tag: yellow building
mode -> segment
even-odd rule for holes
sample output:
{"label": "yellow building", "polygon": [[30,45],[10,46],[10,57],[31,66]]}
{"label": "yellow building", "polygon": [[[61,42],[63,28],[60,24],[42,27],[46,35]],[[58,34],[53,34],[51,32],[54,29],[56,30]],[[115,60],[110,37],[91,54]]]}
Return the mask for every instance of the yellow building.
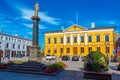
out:
{"label": "yellow building", "polygon": [[70,55],[68,56],[76,55],[83,56],[87,55],[90,51],[94,51],[98,50],[102,52],[104,54],[108,54],[110,57],[113,53],[114,45],[114,27],[106,27],[102,28],[104,27],[96,28],[95,27],[89,28],[84,28],[78,25],[73,25],[71,26],[66,29],[58,31],[54,31],[46,32],[44,34],[45,41],[44,42],[44,49],[45,55],[49,54],[57,56]]}

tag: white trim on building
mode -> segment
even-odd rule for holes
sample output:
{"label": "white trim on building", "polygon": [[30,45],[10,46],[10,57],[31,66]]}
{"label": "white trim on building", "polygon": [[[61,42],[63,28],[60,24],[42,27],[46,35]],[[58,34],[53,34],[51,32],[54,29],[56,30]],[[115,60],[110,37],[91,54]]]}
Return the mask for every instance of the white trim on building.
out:
{"label": "white trim on building", "polygon": [[2,33],[0,33],[0,54],[2,58],[9,58],[10,59],[15,58],[19,58],[26,57],[27,59],[28,55],[28,47],[32,46],[32,41],[25,38],[21,38],[18,36],[14,36]]}

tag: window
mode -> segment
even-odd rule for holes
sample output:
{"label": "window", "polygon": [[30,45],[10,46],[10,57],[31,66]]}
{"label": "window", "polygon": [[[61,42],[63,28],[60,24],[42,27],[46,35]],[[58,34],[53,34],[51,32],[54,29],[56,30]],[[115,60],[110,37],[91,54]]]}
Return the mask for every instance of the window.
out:
{"label": "window", "polygon": [[8,37],[6,37],[6,40],[8,40]]}
{"label": "window", "polygon": [[88,48],[89,54],[92,50],[92,47],[90,47]]}
{"label": "window", "polygon": [[100,42],[100,35],[97,35],[96,38],[96,42]]}
{"label": "window", "polygon": [[10,37],[8,38],[9,40],[10,42]]}
{"label": "window", "polygon": [[15,44],[13,44],[13,50],[15,48]]}
{"label": "window", "polygon": [[54,43],[57,43],[57,38],[54,38]]}
{"label": "window", "polygon": [[18,46],[18,49],[20,49],[20,43]]}
{"label": "window", "polygon": [[48,53],[50,53],[50,48],[48,48]]}
{"label": "window", "polygon": [[54,49],[54,53],[57,53],[57,51],[55,47]]}
{"label": "window", "polygon": [[97,47],[97,51],[100,51],[100,47]]}
{"label": "window", "polygon": [[1,40],[3,40],[3,36],[1,36]]}
{"label": "window", "polygon": [[48,44],[50,44],[50,38],[48,38]]}
{"label": "window", "polygon": [[77,43],[77,37],[74,37],[74,43]]}
{"label": "window", "polygon": [[105,42],[108,42],[109,40],[109,35],[105,35]]}
{"label": "window", "polygon": [[60,43],[63,43],[63,37],[60,38]]}
{"label": "window", "polygon": [[67,48],[67,53],[70,53],[70,48]]}
{"label": "window", "polygon": [[92,36],[88,36],[88,42],[92,42]]}
{"label": "window", "polygon": [[63,48],[60,48],[60,53],[63,53]]}
{"label": "window", "polygon": [[16,39],[14,39],[14,42],[16,42]]}
{"label": "window", "polygon": [[84,42],[84,36],[81,36],[81,42]]}
{"label": "window", "polygon": [[84,53],[84,47],[81,47],[81,53]]}
{"label": "window", "polygon": [[23,45],[23,49],[25,49],[25,45]]}
{"label": "window", "polygon": [[9,48],[9,43],[7,43],[6,46],[6,48]]}
{"label": "window", "polygon": [[67,37],[67,43],[70,43],[70,37]]}
{"label": "window", "polygon": [[109,53],[109,46],[106,46],[106,53]]}
{"label": "window", "polygon": [[2,46],[2,42],[0,42],[0,49]]}

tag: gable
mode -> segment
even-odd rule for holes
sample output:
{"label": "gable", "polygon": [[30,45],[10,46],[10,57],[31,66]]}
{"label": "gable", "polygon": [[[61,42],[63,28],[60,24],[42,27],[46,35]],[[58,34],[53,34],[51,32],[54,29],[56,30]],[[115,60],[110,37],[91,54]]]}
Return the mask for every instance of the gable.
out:
{"label": "gable", "polygon": [[73,26],[68,27],[70,28],[65,29],[65,31],[77,31],[86,29],[77,25],[73,25]]}

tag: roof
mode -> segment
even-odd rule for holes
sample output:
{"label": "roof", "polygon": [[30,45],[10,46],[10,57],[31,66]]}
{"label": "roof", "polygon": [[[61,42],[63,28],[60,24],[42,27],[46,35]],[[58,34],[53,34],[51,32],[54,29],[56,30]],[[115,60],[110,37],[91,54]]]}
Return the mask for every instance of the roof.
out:
{"label": "roof", "polygon": [[[115,26],[103,26],[105,27],[101,27],[89,28],[85,28],[85,30],[91,30],[104,29],[115,29],[117,27]],[[67,28],[63,30],[57,30],[44,32],[44,34],[47,33],[55,33],[62,32],[69,28],[70,27]]]}
{"label": "roof", "polygon": [[43,33],[52,33],[63,32],[63,30],[55,30],[53,31],[48,31]]}
{"label": "roof", "polygon": [[14,36],[9,34],[7,34],[0,32],[0,36],[1,35],[12,37],[21,39],[31,41],[31,40],[24,38],[18,36]]}
{"label": "roof", "polygon": [[112,29],[110,28],[115,29],[117,27],[114,26],[106,26],[102,27],[98,27],[92,28],[88,28],[88,30],[92,30],[101,29]]}

